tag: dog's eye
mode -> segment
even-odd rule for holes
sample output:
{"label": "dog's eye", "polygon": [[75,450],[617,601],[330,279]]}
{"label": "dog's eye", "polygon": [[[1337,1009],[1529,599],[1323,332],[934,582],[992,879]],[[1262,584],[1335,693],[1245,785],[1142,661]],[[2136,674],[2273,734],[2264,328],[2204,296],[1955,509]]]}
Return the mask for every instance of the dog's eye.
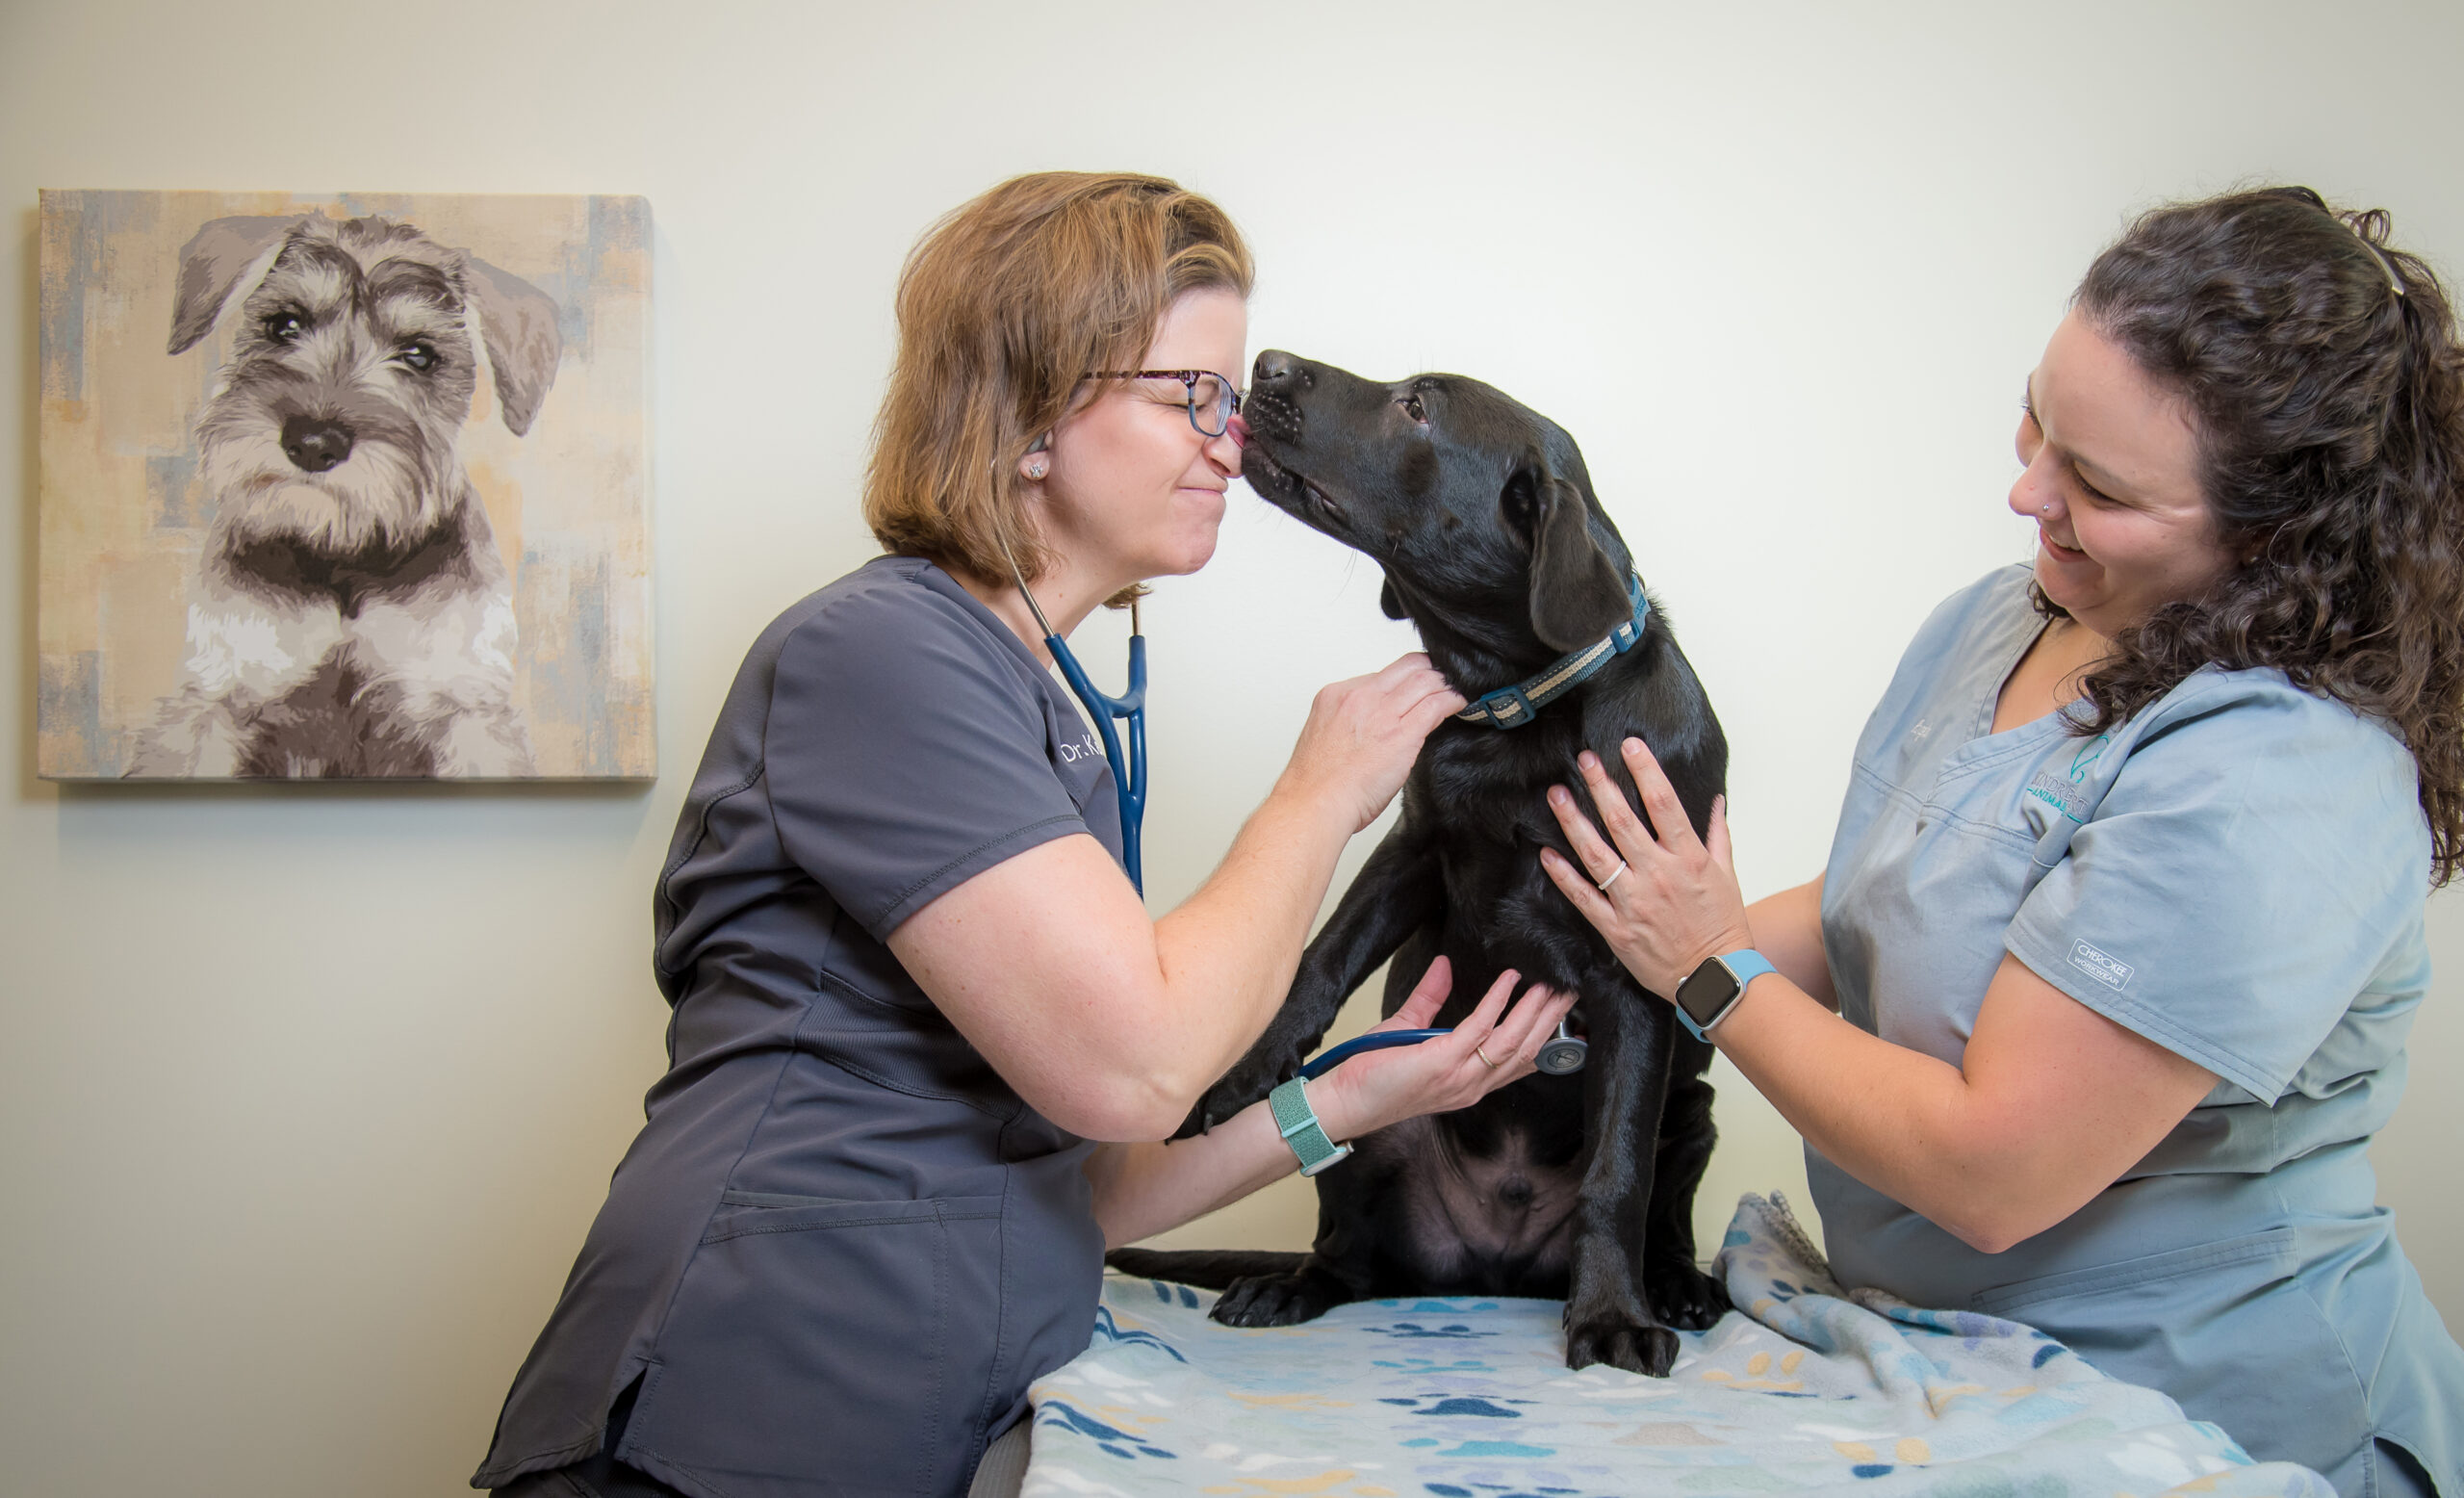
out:
{"label": "dog's eye", "polygon": [[260,324],[267,339],[278,342],[290,342],[304,331],[304,323],[296,312],[286,310],[267,316]]}
{"label": "dog's eye", "polygon": [[438,361],[438,355],[432,347],[423,343],[413,343],[402,347],[398,355],[400,361],[415,372],[427,373]]}
{"label": "dog's eye", "polygon": [[1424,405],[1418,393],[1405,396],[1400,402],[1407,415],[1416,423],[1426,423],[1426,417]]}

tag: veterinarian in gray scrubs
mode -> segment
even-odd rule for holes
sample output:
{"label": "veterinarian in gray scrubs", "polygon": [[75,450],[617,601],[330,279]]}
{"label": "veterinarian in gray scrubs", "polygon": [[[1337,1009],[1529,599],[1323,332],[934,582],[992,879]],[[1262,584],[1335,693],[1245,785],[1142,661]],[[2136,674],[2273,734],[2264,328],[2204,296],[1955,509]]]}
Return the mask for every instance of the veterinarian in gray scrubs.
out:
{"label": "veterinarian in gray scrubs", "polygon": [[[675,1008],[670,1063],[548,1325],[515,1381],[476,1485],[534,1495],[933,1495],[965,1491],[989,1442],[1018,1421],[1029,1383],[1086,1348],[1094,1324],[1101,1252],[1192,1219],[1293,1171],[1296,1160],[1264,1102],[1198,1139],[1154,1145],[1169,1133],[1278,1008],[1342,847],[1392,799],[1427,731],[1463,704],[1420,656],[1320,692],[1288,767],[1206,885],[1166,917],[1151,920],[1124,873],[1113,771],[1049,666],[1010,555],[1060,633],[1148,577],[1192,572],[1208,560],[1241,451],[1227,382],[1178,374],[1243,370],[1249,257],[1216,206],[1157,178],[1048,173],[1009,181],[942,220],[917,247],[899,282],[899,347],[868,478],[864,514],[890,554],[791,607],[756,642],[722,710],[656,890],[656,978]],[[1533,989],[1509,1008],[1510,973],[1451,1038],[1351,1060],[1309,1090],[1321,1124],[1337,1140],[1426,1112],[1462,1106],[1524,1074],[1572,1000]],[[1448,988],[1441,963],[1390,1025],[1425,1026]]]}
{"label": "veterinarian in gray scrubs", "polygon": [[[1950,597],[1920,631],[1861,736],[1829,865],[1816,881],[1743,907],[1721,815],[1697,842],[1644,747],[1625,750],[1661,842],[1587,765],[1607,841],[1566,791],[1552,793],[1583,868],[1550,856],[1551,873],[1649,989],[1670,995],[1709,958],[1758,947],[1779,971],[1748,982],[1707,1034],[1807,1138],[1809,1174],[1841,1282],[2035,1324],[2115,1376],[2158,1387],[2261,1457],[2307,1463],[2351,1498],[2464,1490],[2464,1360],[2398,1245],[2363,1151],[2404,1087],[2404,1041],[2428,981],[2424,899],[2464,858],[2464,368],[2449,300],[2423,262],[2386,246],[2383,215],[2334,216],[2306,189],[2246,193],[2149,213],[2095,262],[2029,380],[2011,505],[2040,528],[2034,565],[1999,570]],[[1700,1005],[1731,994],[1715,969],[1693,993]]]}

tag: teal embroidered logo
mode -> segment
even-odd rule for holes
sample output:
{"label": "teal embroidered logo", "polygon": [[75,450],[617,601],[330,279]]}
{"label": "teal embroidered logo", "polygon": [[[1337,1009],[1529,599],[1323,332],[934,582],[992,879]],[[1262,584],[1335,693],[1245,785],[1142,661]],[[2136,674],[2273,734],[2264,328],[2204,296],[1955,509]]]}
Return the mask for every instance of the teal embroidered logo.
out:
{"label": "teal embroidered logo", "polygon": [[2023,795],[2052,807],[2072,823],[2083,823],[2085,819],[2077,809],[2074,788],[2090,780],[2110,742],[2109,736],[2100,735],[2076,749],[2066,773],[2041,769],[2024,788]]}
{"label": "teal embroidered logo", "polygon": [[2074,785],[2085,783],[2110,743],[2109,735],[2099,734],[2077,751],[2074,755],[2068,770],[2068,779]]}
{"label": "teal embroidered logo", "polygon": [[2074,942],[2069,957],[2070,964],[2110,988],[2120,990],[2126,985],[2135,970],[2133,967],[2115,958],[2084,940]]}
{"label": "teal embroidered logo", "polygon": [[2052,807],[2071,822],[2085,821],[2073,809],[2067,795],[2069,784],[2050,771],[2040,773],[2025,788],[2024,795]]}

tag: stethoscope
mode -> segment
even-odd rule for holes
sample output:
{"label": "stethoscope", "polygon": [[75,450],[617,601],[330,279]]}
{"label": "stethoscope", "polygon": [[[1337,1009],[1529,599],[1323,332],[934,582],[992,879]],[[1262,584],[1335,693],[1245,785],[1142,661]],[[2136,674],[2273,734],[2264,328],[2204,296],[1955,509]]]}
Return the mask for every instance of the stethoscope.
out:
{"label": "stethoscope", "polygon": [[[1147,680],[1146,651],[1136,599],[1131,602],[1132,632],[1128,644],[1128,687],[1119,698],[1102,694],[1040,609],[1004,538],[999,541],[1017,586],[1043,633],[1043,644],[1100,735],[1109,764],[1115,766],[1124,867],[1142,900],[1142,837],[1147,775],[1144,695]],[[1371,1050],[1422,1043],[1452,1033],[1442,1028],[1368,1033],[1328,1049],[1302,1067],[1299,1075],[1312,1080],[1351,1056]],[[1571,1074],[1585,1065],[1588,1045],[1561,1020],[1553,1038],[1545,1045],[1534,1061],[1539,1071],[1553,1075]],[[1117,773],[1123,760],[1113,719],[1127,719],[1129,738],[1128,776]]]}
{"label": "stethoscope", "polygon": [[[1315,1079],[1351,1056],[1373,1050],[1419,1044],[1452,1034],[1448,1029],[1415,1029],[1368,1033],[1329,1048],[1302,1066],[1298,1074],[1304,1079]],[[1587,1040],[1571,1033],[1567,1021],[1561,1020],[1554,1036],[1543,1046],[1535,1060],[1536,1069],[1545,1073],[1563,1076],[1581,1070],[1587,1058]]]}
{"label": "stethoscope", "polygon": [[[1132,632],[1128,646],[1128,687],[1117,699],[1102,693],[1041,611],[1004,538],[1000,542],[1017,586],[1043,633],[1043,642],[1073,693],[1096,726],[1109,763],[1114,767],[1125,870],[1142,899],[1142,836],[1147,771],[1144,697],[1147,676],[1145,646],[1135,598],[1131,604]],[[1124,761],[1113,722],[1116,717],[1127,719],[1129,738],[1128,774],[1124,779],[1118,772]]]}

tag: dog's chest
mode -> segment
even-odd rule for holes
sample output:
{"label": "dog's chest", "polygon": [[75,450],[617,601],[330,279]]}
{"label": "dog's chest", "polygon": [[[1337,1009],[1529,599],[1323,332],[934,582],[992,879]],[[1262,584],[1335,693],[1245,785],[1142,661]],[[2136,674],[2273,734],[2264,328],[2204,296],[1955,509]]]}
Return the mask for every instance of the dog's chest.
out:
{"label": "dog's chest", "polygon": [[439,772],[434,733],[406,709],[400,684],[370,672],[347,644],[334,649],[283,695],[259,709],[248,727],[239,773],[244,776],[365,778],[429,777]]}
{"label": "dog's chest", "polygon": [[458,528],[442,528],[427,535],[400,545],[375,544],[344,553],[332,553],[286,539],[266,539],[233,546],[223,561],[233,583],[276,607],[295,609],[332,609],[343,621],[354,621],[370,604],[406,599],[443,581],[462,581],[467,546]]}
{"label": "dog's chest", "polygon": [[1445,950],[1456,956],[1459,985],[1487,976],[1459,969],[1468,956],[1494,971],[1512,966],[1531,980],[1569,986],[1613,961],[1601,938],[1548,879],[1538,857],[1544,847],[1571,857],[1571,850],[1546,797],[1552,786],[1566,786],[1585,796],[1576,758],[1582,745],[1576,733],[1545,720],[1523,731],[1481,730],[1430,741],[1416,768],[1408,810],[1443,888]]}
{"label": "dog's chest", "polygon": [[1525,1133],[1509,1130],[1482,1153],[1469,1153],[1436,1120],[1424,1117],[1372,1135],[1376,1152],[1392,1150],[1413,1161],[1396,1184],[1410,1230],[1407,1239],[1433,1261],[1424,1266],[1438,1283],[1525,1283],[1527,1277],[1562,1273],[1569,1260],[1571,1225],[1578,1197],[1578,1174],[1575,1165],[1543,1163]]}

